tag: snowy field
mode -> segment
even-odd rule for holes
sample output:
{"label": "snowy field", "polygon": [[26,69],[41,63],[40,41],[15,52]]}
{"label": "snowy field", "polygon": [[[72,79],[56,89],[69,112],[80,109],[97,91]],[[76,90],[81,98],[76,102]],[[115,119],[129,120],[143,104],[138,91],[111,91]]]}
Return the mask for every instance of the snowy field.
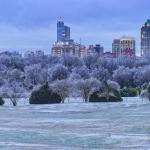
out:
{"label": "snowy field", "polygon": [[109,149],[116,150],[150,150],[150,102],[146,100],[142,101],[141,99],[137,98],[125,98],[124,102],[118,103],[101,103],[89,104],[83,103],[79,100],[71,100],[70,103],[54,105],[28,105],[24,100],[20,101],[19,106],[15,107],[11,106],[9,101],[7,101],[6,105],[0,108],[0,150],[105,150]]}

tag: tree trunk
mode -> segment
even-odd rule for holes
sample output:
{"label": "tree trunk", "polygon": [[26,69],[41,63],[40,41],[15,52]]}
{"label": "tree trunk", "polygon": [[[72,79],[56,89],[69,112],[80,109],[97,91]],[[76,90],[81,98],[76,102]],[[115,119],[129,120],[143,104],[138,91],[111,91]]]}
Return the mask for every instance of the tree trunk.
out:
{"label": "tree trunk", "polygon": [[91,101],[90,100],[90,96],[91,96],[90,94],[87,98],[87,102]]}
{"label": "tree trunk", "polygon": [[88,98],[85,98],[85,102],[87,103],[88,102]]}
{"label": "tree trunk", "polygon": [[63,104],[65,101],[66,100],[62,97],[61,96],[62,102]]}
{"label": "tree trunk", "polygon": [[17,106],[17,102],[15,98],[10,98],[11,101],[14,107]]}
{"label": "tree trunk", "polygon": [[106,97],[108,103],[109,101],[109,91],[107,94],[106,92]]}

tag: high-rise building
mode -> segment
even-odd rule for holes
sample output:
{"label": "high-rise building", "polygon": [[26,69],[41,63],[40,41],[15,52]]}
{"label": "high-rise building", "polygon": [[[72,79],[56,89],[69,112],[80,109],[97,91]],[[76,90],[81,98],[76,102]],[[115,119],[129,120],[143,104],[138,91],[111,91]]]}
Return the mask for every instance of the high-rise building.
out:
{"label": "high-rise building", "polygon": [[147,20],[143,26],[142,25],[141,32],[141,55],[144,56],[150,55],[150,20]]}
{"label": "high-rise building", "polygon": [[58,21],[57,24],[57,42],[66,42],[73,43],[73,40],[70,39],[70,27],[66,26],[63,21]]}
{"label": "high-rise building", "polygon": [[94,48],[95,48],[96,53],[100,56],[103,55],[104,51],[104,46],[103,48],[100,44],[96,44]]}
{"label": "high-rise building", "polygon": [[95,55],[102,56],[104,52],[104,48],[99,44],[95,45],[89,45],[89,47],[87,48],[83,45],[81,44],[81,40],[80,38],[80,43],[75,43],[70,37],[70,27],[66,26],[63,21],[58,21],[57,24],[57,42],[54,43],[52,47],[51,54],[53,56],[62,57],[60,56],[67,55],[71,55],[79,57],[85,57],[91,55]]}
{"label": "high-rise building", "polygon": [[120,47],[121,55],[126,56],[135,56],[135,39],[132,37],[126,36],[124,36],[120,38]]}
{"label": "high-rise building", "polygon": [[126,36],[124,36],[119,39],[115,39],[112,45],[112,53],[113,53],[115,57],[122,56],[135,56],[135,49],[136,43],[134,38],[132,37]]}
{"label": "high-rise building", "polygon": [[115,57],[117,57],[121,55],[120,52],[120,39],[116,39],[113,41],[112,48],[112,53],[113,53]]}

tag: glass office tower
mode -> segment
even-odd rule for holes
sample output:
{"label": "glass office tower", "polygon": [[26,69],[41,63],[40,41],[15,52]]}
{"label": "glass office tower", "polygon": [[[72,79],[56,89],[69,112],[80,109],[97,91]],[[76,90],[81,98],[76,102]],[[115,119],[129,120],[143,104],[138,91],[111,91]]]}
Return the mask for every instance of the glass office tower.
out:
{"label": "glass office tower", "polygon": [[143,26],[141,29],[141,55],[144,56],[150,55],[150,20],[147,20],[147,21]]}

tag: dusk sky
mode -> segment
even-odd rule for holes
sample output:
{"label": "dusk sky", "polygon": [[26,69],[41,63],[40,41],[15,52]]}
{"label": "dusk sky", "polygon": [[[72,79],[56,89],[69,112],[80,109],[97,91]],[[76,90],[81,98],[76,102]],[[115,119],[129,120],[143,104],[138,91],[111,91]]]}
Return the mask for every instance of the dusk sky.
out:
{"label": "dusk sky", "polygon": [[117,0],[0,0],[0,50],[16,50],[20,51],[42,49],[50,53],[51,45],[56,41],[56,23],[59,17],[62,16],[65,24],[71,27],[71,37],[78,43],[81,36],[82,40],[82,43],[86,45],[99,43],[104,47],[106,51],[111,50],[111,45],[114,38],[118,38],[124,35],[129,35],[135,37],[137,41],[136,46],[139,51],[140,47],[140,28],[148,18],[150,18],[150,0],[123,0],[125,1]]}

